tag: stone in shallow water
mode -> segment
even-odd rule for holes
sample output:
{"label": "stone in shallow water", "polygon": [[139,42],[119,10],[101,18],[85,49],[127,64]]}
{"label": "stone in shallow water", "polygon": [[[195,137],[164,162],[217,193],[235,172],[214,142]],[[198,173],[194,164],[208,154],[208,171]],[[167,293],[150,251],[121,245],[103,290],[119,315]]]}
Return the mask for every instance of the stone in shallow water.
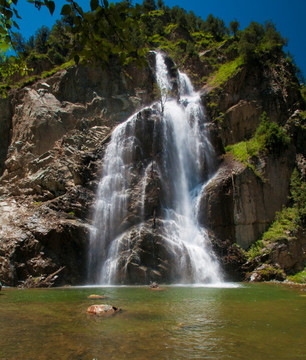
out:
{"label": "stone in shallow water", "polygon": [[163,291],[166,289],[159,287],[151,288],[150,286],[150,290],[155,291]]}
{"label": "stone in shallow water", "polygon": [[159,291],[163,291],[164,289],[165,288],[161,288],[157,282],[151,282],[149,288],[151,289],[149,290]]}
{"label": "stone in shallow water", "polygon": [[121,311],[121,309],[107,304],[102,304],[98,305],[94,305],[90,306],[87,310],[88,313],[96,315],[111,315]]}
{"label": "stone in shallow water", "polygon": [[92,300],[99,299],[105,299],[108,297],[104,295],[100,295],[92,294],[88,296],[88,299],[94,299]]}

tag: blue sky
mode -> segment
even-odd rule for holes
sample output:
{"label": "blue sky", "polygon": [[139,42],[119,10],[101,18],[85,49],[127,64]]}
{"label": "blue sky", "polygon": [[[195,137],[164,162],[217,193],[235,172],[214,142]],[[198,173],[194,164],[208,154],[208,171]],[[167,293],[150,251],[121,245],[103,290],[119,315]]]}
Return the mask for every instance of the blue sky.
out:
{"label": "blue sky", "polygon": [[[288,46],[285,50],[290,52],[299,68],[303,71],[304,77],[306,76],[306,0],[208,0],[164,0],[165,5],[172,7],[177,5],[188,11],[192,10],[197,16],[201,16],[205,20],[210,13],[224,20],[227,26],[231,20],[238,20],[240,24],[240,30],[247,26],[252,21],[263,23],[268,20],[272,20],[276,25],[282,36],[288,38]],[[67,2],[62,0],[56,0],[56,9],[52,18],[45,7],[39,11],[31,4],[27,3],[26,0],[19,0],[18,5],[18,10],[23,19],[19,21],[20,31],[25,39],[34,34],[37,29],[43,25],[51,27],[59,16],[61,6]],[[77,2],[85,9],[89,9],[90,0],[78,0]]]}

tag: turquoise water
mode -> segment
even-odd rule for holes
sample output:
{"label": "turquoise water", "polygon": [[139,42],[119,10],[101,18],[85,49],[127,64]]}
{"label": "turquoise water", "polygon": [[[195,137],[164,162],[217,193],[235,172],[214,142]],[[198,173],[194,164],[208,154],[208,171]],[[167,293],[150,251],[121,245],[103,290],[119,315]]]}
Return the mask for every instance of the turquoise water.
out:
{"label": "turquoise water", "polygon": [[[165,287],[165,291],[152,291],[145,287],[68,288],[46,289],[26,289],[22,290],[6,288],[0,293],[0,359],[30,359],[98,359],[205,359],[306,359],[306,293],[281,286],[269,284],[249,284],[234,288]],[[113,316],[105,318],[86,314],[89,305],[105,303],[120,307],[123,311]],[[91,294],[108,295],[108,300],[91,300],[86,297]]]}

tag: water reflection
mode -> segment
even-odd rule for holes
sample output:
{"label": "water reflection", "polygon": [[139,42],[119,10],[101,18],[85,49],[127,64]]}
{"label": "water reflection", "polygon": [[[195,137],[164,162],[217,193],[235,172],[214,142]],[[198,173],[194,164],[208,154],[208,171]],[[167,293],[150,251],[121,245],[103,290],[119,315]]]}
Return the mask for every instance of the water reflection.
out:
{"label": "water reflection", "polygon": [[[302,351],[305,341],[302,335],[305,330],[305,299],[298,293],[277,286],[257,285],[232,288],[167,287],[165,291],[155,292],[143,287],[134,288],[128,287],[82,288],[37,290],[27,290],[5,289],[5,293],[0,300],[0,359],[40,359],[82,359],[87,360],[98,359],[222,359],[287,359],[302,358]],[[86,297],[93,293],[108,296],[107,303],[121,307],[123,312],[109,318],[91,316],[86,313],[87,307],[95,303]]]}

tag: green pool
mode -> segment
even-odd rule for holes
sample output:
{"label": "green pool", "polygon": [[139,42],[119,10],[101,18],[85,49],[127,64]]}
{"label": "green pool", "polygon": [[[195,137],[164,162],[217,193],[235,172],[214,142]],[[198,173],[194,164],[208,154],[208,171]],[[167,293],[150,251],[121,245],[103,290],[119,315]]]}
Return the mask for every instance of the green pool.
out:
{"label": "green pool", "polygon": [[[23,290],[4,288],[0,294],[0,359],[20,359],[25,360],[52,359],[140,359],[245,359],[249,360],[264,359],[306,359],[306,293],[274,284],[244,284],[226,288],[192,287],[165,287],[165,291],[152,291],[145,287],[66,288],[48,289],[27,289]],[[97,317],[86,313],[87,308],[92,304],[107,303],[122,308],[123,312],[107,318]],[[91,294],[108,295],[108,300],[90,300],[86,298]]]}

